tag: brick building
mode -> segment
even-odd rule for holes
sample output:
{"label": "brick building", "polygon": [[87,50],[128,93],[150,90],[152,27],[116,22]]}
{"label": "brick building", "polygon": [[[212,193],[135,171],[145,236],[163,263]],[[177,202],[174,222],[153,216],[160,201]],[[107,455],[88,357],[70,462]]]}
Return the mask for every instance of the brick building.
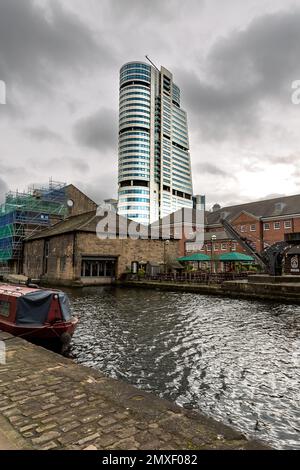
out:
{"label": "brick building", "polygon": [[[113,213],[110,214],[116,222],[116,238],[103,223],[104,218],[97,215],[95,210],[86,213],[70,217],[50,228],[32,236],[26,241],[24,249],[24,274],[32,278],[41,279],[44,283],[67,285],[90,285],[111,283],[115,278],[119,278],[130,268],[133,261],[144,265],[148,263],[159,264],[166,264],[176,259],[180,254],[179,241],[174,239],[167,240],[144,238],[132,239],[127,237],[128,224],[135,226],[138,232],[139,225]],[[96,233],[97,226],[99,232],[108,237],[104,239],[98,237]],[[99,222],[104,228],[99,229]]]}
{"label": "brick building", "polygon": [[65,196],[66,203],[68,210],[68,216],[72,216],[98,209],[97,208],[97,203],[90,198],[84,193],[72,184],[68,184],[65,189],[66,197]]}
{"label": "brick building", "polygon": [[[219,255],[224,253],[233,251],[244,252],[243,248],[234,240],[228,235],[221,222],[221,219],[225,219],[238,231],[240,235],[251,241],[253,247],[257,252],[261,252],[265,248],[279,241],[283,241],[286,234],[300,232],[300,195],[289,196],[226,207],[214,206],[212,212],[206,212],[205,229],[205,245],[199,250],[204,253],[211,254],[212,250],[215,255]],[[188,254],[191,249],[191,245],[186,242],[186,251]]]}

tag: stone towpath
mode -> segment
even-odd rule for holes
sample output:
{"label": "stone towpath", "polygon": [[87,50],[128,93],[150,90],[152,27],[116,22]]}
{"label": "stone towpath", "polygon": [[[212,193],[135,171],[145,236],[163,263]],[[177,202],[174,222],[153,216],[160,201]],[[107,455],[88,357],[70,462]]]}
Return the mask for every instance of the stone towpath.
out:
{"label": "stone towpath", "polygon": [[77,364],[71,360],[62,357],[43,348],[35,346],[19,338],[13,338],[4,333],[0,333],[0,339],[5,340],[7,351],[5,364],[0,365],[0,448],[41,449],[131,449],[162,450],[201,449],[264,449],[263,444],[248,440],[241,434],[217,422],[198,413],[185,410],[167,401],[151,395],[123,382],[109,378],[94,370]]}

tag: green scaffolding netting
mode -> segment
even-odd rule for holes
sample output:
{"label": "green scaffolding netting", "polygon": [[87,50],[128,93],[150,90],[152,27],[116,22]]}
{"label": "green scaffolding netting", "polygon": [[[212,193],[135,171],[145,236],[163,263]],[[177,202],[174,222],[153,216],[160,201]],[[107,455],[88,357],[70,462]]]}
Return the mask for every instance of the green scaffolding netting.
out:
{"label": "green scaffolding netting", "polygon": [[13,224],[9,224],[2,227],[0,227],[0,239],[10,237],[12,237],[14,233],[14,228]]}
{"label": "green scaffolding netting", "polygon": [[49,214],[53,214],[64,215],[67,213],[67,208],[65,204],[61,202],[55,201],[46,201],[42,199],[37,199],[31,196],[27,196],[25,197],[7,197],[4,210],[4,213],[9,213],[15,211],[44,212]]}
{"label": "green scaffolding netting", "polygon": [[5,249],[1,250],[0,248],[0,261],[6,261],[12,259],[13,253],[12,248],[8,249]]}
{"label": "green scaffolding netting", "polygon": [[[69,213],[66,203],[66,193],[64,185],[59,183],[57,188],[53,188],[50,184],[49,188],[39,188],[35,189],[35,194],[31,193],[8,193],[4,202],[0,207],[0,262],[5,262],[20,254],[20,245],[26,236],[30,235],[30,230],[36,230],[36,227],[50,225],[50,216],[65,216]],[[30,225],[29,229],[26,229],[26,224]]]}

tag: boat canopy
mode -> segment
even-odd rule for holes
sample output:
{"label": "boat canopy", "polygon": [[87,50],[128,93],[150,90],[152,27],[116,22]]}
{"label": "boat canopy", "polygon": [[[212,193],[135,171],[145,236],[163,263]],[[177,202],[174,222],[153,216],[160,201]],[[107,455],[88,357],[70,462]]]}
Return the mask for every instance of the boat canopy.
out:
{"label": "boat canopy", "polygon": [[47,319],[51,303],[52,302],[53,292],[49,291],[39,291],[35,292],[32,292],[18,298],[17,302],[16,319],[16,324],[37,324],[41,325],[45,323]]}
{"label": "boat canopy", "polygon": [[64,321],[70,321],[72,317],[70,309],[69,299],[67,295],[63,292],[59,292],[58,294],[62,315]]}
{"label": "boat canopy", "polygon": [[61,308],[62,320],[68,322],[71,318],[69,303],[67,295],[62,292],[55,292],[47,290],[40,290],[42,291],[31,292],[25,295],[21,296],[17,299],[16,320],[16,325],[41,325],[46,324],[52,300],[54,295],[58,296],[59,303]]}

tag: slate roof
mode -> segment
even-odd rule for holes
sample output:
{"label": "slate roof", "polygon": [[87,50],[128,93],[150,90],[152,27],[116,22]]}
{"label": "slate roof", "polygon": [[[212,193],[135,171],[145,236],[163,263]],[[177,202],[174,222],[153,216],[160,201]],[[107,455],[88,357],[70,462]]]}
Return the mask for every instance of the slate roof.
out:
{"label": "slate roof", "polygon": [[231,221],[243,211],[248,213],[258,218],[264,218],[280,216],[288,216],[294,214],[300,214],[300,195],[291,195],[293,196],[280,197],[261,201],[257,201],[233,206],[224,207],[214,212],[209,212],[206,214],[207,218],[207,223],[210,225],[215,224],[219,224],[221,218]]}
{"label": "slate roof", "polygon": [[[107,213],[102,216],[98,216],[96,209],[85,213],[69,217],[63,221],[59,222],[51,227],[41,231],[27,238],[27,240],[32,240],[52,237],[55,236],[76,231],[79,232],[85,232],[96,233],[97,224],[105,217],[107,217]],[[117,217],[117,221],[116,224],[118,229],[120,222],[122,223],[121,227],[128,227],[128,223],[133,224],[137,227],[140,225],[130,220],[118,215],[114,211],[109,213],[113,217]],[[107,229],[103,231],[107,232]]]}
{"label": "slate roof", "polygon": [[205,241],[211,241],[211,237],[214,235],[216,237],[215,240],[216,241],[231,239],[230,235],[225,231],[227,230],[223,230],[221,231],[209,232],[205,232],[204,235]]}

